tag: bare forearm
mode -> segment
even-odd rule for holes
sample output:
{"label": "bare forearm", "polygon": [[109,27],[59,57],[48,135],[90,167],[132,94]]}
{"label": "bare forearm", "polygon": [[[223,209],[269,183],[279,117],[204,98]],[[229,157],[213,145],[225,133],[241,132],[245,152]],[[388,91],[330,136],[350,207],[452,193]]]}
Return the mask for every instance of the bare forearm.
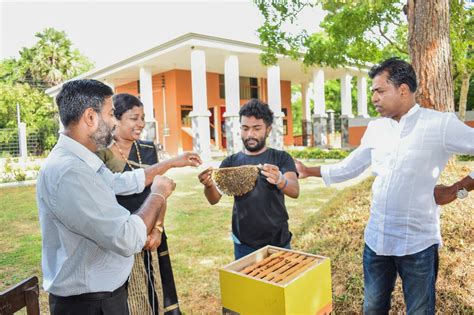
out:
{"label": "bare forearm", "polygon": [[211,205],[218,203],[221,197],[221,195],[214,184],[209,186],[205,186],[204,191],[204,193],[208,201]]}
{"label": "bare forearm", "polygon": [[153,181],[154,177],[157,175],[162,175],[171,168],[173,167],[173,163],[172,159],[158,163],[154,164],[144,169],[145,175],[145,186],[146,186],[150,185]]}
{"label": "bare forearm", "polygon": [[319,166],[315,166],[317,167],[309,167],[307,168],[307,172],[308,176],[321,177],[322,177],[321,172],[321,167]]}
{"label": "bare forearm", "polygon": [[159,196],[150,194],[148,198],[145,201],[136,214],[141,217],[147,228],[147,234],[149,234],[155,225],[156,222],[164,208],[166,203],[165,199]]}
{"label": "bare forearm", "polygon": [[292,198],[298,198],[299,196],[299,184],[297,179],[286,179],[287,181],[286,187],[284,183],[279,185],[278,186],[281,191],[286,195]]}
{"label": "bare forearm", "polygon": [[165,203],[161,208],[161,212],[160,210],[157,220],[155,224],[155,226],[159,226],[162,227],[164,226],[164,222],[167,206]]}

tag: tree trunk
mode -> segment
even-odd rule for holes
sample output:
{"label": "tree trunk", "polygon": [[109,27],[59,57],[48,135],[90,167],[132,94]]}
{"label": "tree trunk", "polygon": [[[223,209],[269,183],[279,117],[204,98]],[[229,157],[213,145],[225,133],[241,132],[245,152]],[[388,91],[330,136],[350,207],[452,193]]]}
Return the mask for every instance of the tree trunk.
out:
{"label": "tree trunk", "polygon": [[437,0],[433,1],[419,0],[408,0],[408,23],[409,29],[408,38],[409,50],[411,61],[417,75],[418,81],[417,101],[421,106],[441,111],[454,111],[454,92],[451,68],[452,56],[451,58],[449,19],[449,0]]}
{"label": "tree trunk", "polygon": [[467,99],[469,88],[469,84],[471,75],[472,74],[468,72],[464,72],[462,75],[462,83],[460,92],[459,109],[459,119],[464,122],[466,111]]}

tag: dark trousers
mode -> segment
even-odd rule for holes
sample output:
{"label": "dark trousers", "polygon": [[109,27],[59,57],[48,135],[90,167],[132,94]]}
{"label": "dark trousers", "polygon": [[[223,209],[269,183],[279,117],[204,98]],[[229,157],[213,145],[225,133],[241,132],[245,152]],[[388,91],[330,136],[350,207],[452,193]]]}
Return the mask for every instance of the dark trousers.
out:
{"label": "dark trousers", "polygon": [[420,252],[411,255],[401,256],[382,256],[378,255],[365,245],[363,257],[364,275],[364,314],[369,315],[373,314],[379,315],[388,314],[391,306],[391,295],[395,285],[397,274],[401,277],[405,303],[406,305],[406,314],[435,314],[435,286],[438,269],[438,244],[431,246]]}
{"label": "dark trousers", "polygon": [[119,288],[112,292],[103,292],[87,293],[79,295],[65,297],[57,296],[53,294],[49,294],[49,299],[50,313],[53,315],[109,315],[128,315],[129,313],[127,301],[127,296],[126,283]]}

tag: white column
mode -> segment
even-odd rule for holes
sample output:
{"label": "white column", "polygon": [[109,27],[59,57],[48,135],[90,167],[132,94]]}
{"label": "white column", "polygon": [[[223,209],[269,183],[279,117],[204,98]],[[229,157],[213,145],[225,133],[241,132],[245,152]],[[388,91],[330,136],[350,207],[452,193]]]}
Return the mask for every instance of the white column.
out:
{"label": "white column", "polygon": [[20,122],[18,128],[18,132],[19,148],[20,158],[24,160],[26,159],[28,154],[27,149],[27,140],[26,123],[22,122]]}
{"label": "white column", "polygon": [[325,100],[325,86],[324,69],[316,69],[313,73],[313,92],[314,104],[313,127],[313,145],[319,147],[326,147],[327,143],[327,124]]}
{"label": "white column", "polygon": [[358,101],[357,105],[358,111],[358,116],[360,117],[367,118],[369,117],[368,113],[367,104],[367,78],[364,76],[358,76],[357,81],[357,91]]}
{"label": "white column", "polygon": [[208,161],[211,159],[210,150],[210,127],[209,118],[211,114],[208,109],[207,98],[206,69],[206,63],[204,50],[193,49],[191,53],[191,68],[192,90],[193,109],[189,115],[192,119],[193,145],[193,150],[199,154],[203,160]]}
{"label": "white column", "polygon": [[268,104],[272,110],[274,114],[274,121],[272,127],[272,131],[269,137],[269,144],[272,148],[279,149],[279,150],[283,149],[283,120],[284,114],[281,110],[281,100],[280,77],[280,70],[279,66],[272,66],[267,69],[268,98]]}
{"label": "white column", "polygon": [[225,64],[225,71],[224,75],[225,83],[225,95],[226,109],[224,114],[225,120],[225,128],[227,144],[227,152],[229,156],[242,150],[243,144],[241,139],[239,118],[240,102],[239,70],[239,64],[238,57],[234,55],[226,57]]}
{"label": "white column", "polygon": [[321,118],[326,116],[325,110],[326,112],[325,101],[325,84],[324,69],[318,69],[313,72],[313,86],[314,108],[314,114],[315,116],[319,115]]}
{"label": "white column", "polygon": [[351,81],[352,77],[347,73],[345,73],[341,78],[341,115],[349,118],[353,118],[352,109],[351,87]]}
{"label": "white column", "polygon": [[152,83],[152,75],[150,67],[141,66],[139,71],[140,85],[140,99],[144,106],[145,120],[145,129],[142,135],[143,139],[151,141],[155,141],[160,142],[160,139],[157,139],[157,131],[158,127],[154,117],[154,113]]}

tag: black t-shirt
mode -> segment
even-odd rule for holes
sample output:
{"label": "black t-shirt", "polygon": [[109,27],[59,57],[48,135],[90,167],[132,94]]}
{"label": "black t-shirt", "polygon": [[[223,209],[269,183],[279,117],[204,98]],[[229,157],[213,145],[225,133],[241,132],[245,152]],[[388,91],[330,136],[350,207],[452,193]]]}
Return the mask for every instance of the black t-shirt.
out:
{"label": "black t-shirt", "polygon": [[[267,245],[272,245],[282,247],[289,243],[291,239],[291,234],[288,227],[288,214],[285,206],[284,195],[274,184],[269,183],[264,175],[259,174],[255,188],[243,196],[234,196],[234,202],[232,220],[232,230],[235,236],[244,244],[257,249]],[[286,152],[270,148],[258,155],[248,155],[242,152],[237,153],[228,157],[222,161],[220,167],[229,167],[245,165],[272,164],[278,166],[282,174],[289,172],[296,172],[295,164],[291,156]]]}

